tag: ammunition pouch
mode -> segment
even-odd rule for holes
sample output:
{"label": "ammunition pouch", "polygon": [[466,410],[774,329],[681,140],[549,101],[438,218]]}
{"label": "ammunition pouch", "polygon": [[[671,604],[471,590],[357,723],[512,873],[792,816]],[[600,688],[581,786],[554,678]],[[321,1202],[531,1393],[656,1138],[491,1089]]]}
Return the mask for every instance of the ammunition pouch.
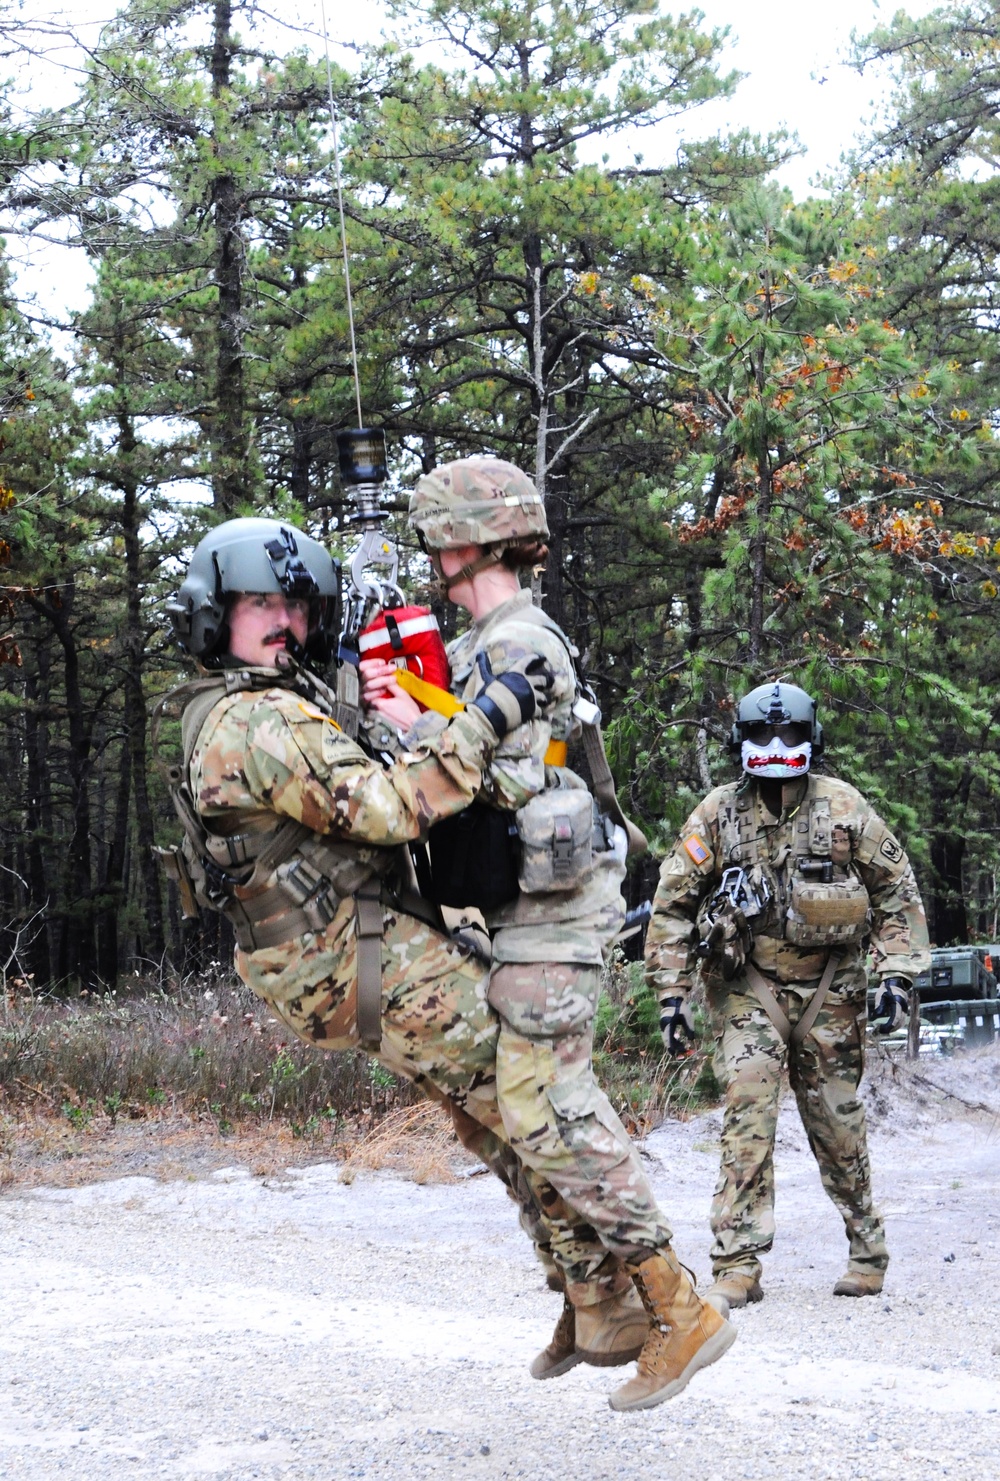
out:
{"label": "ammunition pouch", "polygon": [[862,880],[854,870],[833,866],[821,872],[807,868],[810,861],[799,861],[808,864],[806,869],[792,867],[785,920],[785,940],[802,947],[845,946],[858,943],[868,934],[871,926],[870,898]]}
{"label": "ammunition pouch", "polygon": [[227,902],[218,906],[233,922],[238,945],[244,952],[272,948],[308,933],[319,934],[331,923],[343,900],[355,896],[366,883],[387,873],[394,861],[393,851],[338,844],[295,823],[281,824],[273,842],[278,842],[282,831],[289,829],[287,845],[292,852],[276,861],[270,847],[259,855],[249,878],[242,883],[234,882]]}
{"label": "ammunition pouch", "polygon": [[603,845],[604,836],[596,803],[589,790],[556,787],[535,795],[516,815],[516,826],[521,845],[518,881],[521,890],[526,893],[553,893],[573,891],[585,883],[592,872],[596,830]]}

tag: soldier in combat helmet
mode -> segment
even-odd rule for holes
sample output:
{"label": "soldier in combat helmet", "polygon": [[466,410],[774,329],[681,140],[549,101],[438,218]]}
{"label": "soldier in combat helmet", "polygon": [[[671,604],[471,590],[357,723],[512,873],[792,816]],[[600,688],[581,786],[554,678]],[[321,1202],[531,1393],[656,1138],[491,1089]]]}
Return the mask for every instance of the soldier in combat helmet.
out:
{"label": "soldier in combat helmet", "polygon": [[[448,935],[406,883],[399,848],[470,804],[483,787],[488,763],[502,739],[551,708],[557,679],[545,658],[532,651],[491,675],[449,723],[418,739],[390,766],[375,760],[340,727],[346,716],[316,671],[329,659],[338,634],[338,575],[320,543],[276,520],[240,519],[218,526],[196,548],[185,581],[167,609],[181,645],[198,660],[201,676],[160,701],[154,721],[154,754],[161,754],[163,721],[170,714],[180,719],[180,756],[160,761],[185,835],[181,846],[162,853],[189,909],[217,909],[230,919],[236,934],[236,967],[242,979],[294,1033],[322,1049],[364,1046],[390,1068],[449,1104],[496,1142],[509,1141],[496,1101],[497,1019],[488,1006],[484,965]],[[558,1194],[535,1176],[536,1242],[547,1238],[556,1262],[569,1272],[596,1238]],[[670,1380],[680,1386],[708,1359],[689,1326],[684,1330],[689,1356]]]}
{"label": "soldier in combat helmet", "polygon": [[[410,502],[410,519],[450,600],[465,608],[473,622],[449,648],[453,694],[472,704],[497,675],[540,657],[555,676],[549,704],[498,744],[475,801],[460,823],[473,831],[468,852],[455,828],[448,824],[443,866],[449,876],[460,853],[460,878],[448,878],[443,903],[481,907],[493,942],[489,1002],[498,1015],[497,1092],[505,1134],[521,1162],[546,1180],[594,1228],[604,1247],[565,1283],[565,1307],[552,1341],[531,1368],[537,1378],[556,1377],[580,1359],[595,1307],[614,1310],[619,1335],[600,1359],[591,1351],[585,1360],[618,1363],[636,1355],[639,1372],[611,1396],[615,1409],[651,1407],[681,1390],[697,1370],[723,1354],[734,1332],[695,1291],[669,1245],[671,1236],[628,1135],[593,1076],[593,1026],[605,957],[620,926],[628,828],[612,793],[598,799],[566,764],[566,744],[582,731],[574,711],[581,692],[571,643],[521,586],[518,573],[545,560],[547,527],[543,502],[526,474],[505,460],[480,456],[446,463],[419,480]],[[440,730],[444,720],[433,713],[422,716],[393,688],[391,665],[362,664],[368,700],[407,728],[402,741],[407,748]],[[519,840],[518,862],[507,890],[486,878],[476,898],[476,865],[492,855],[502,882],[511,819]],[[631,1275],[648,1317],[632,1310],[622,1287]],[[432,872],[437,873],[441,843],[430,833]]]}
{"label": "soldier in combat helmet", "polygon": [[782,1070],[786,1062],[800,1115],[826,1191],[844,1219],[849,1247],[848,1267],[833,1294],[858,1297],[880,1293],[888,1260],[883,1222],[873,1203],[864,1113],[856,1093],[862,1076],[867,999],[865,948],[870,946],[879,980],[874,1017],[885,1033],[904,1021],[911,981],[929,965],[927,929],[917,886],[904,849],[863,797],[850,784],[812,771],[812,761],[822,753],[822,732],[813,698],[793,684],[775,683],[756,687],[739,702],[730,746],[741,761],[743,778],[711,792],[689,817],[661,870],[646,946],[646,977],[660,998],[664,1038],[672,1052],[681,1052],[693,1035],[688,999],[699,958],[715,1040],[715,1069],[726,1090],[721,1166],[711,1212],[714,1285],[708,1297],[733,1308],[762,1299],[761,1258],[775,1238],[773,1154]]}

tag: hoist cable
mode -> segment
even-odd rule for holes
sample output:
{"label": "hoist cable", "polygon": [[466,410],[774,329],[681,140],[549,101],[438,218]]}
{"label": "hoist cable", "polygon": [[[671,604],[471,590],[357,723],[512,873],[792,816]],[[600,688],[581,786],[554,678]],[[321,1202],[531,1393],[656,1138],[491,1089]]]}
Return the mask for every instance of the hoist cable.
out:
{"label": "hoist cable", "polygon": [[324,0],[320,0],[320,7],[323,31],[329,107],[332,132],[336,187],[346,290],[346,301],[355,395],[359,430],[364,426],[362,410],[359,372],[356,345],[350,274],[339,150],[338,116],[334,98],[328,33]]}

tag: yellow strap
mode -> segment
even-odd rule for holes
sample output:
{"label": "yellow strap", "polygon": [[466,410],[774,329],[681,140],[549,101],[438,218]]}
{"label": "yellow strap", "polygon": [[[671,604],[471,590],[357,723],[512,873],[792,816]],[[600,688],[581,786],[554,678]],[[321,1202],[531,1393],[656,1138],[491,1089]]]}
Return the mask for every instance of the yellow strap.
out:
{"label": "yellow strap", "polygon": [[465,708],[464,704],[453,696],[450,692],[423,679],[408,669],[398,669],[395,678],[400,688],[426,707],[450,719]]}
{"label": "yellow strap", "polygon": [[[395,676],[399,687],[424,706],[450,719],[466,707],[448,691],[424,680],[407,669],[400,669]],[[543,760],[546,765],[559,767],[566,766],[567,746],[565,742],[552,740],[548,746]]]}

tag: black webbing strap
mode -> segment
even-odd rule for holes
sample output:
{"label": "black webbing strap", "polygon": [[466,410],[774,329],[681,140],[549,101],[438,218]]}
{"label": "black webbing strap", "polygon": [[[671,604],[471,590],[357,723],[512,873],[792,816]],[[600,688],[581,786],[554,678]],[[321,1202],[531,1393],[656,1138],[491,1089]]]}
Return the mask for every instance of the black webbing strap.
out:
{"label": "black webbing strap", "polygon": [[355,895],[357,952],[357,1024],[360,1043],[366,1050],[377,1050],[381,1043],[382,956],[383,920],[381,900],[381,882],[376,878],[360,886]]}

